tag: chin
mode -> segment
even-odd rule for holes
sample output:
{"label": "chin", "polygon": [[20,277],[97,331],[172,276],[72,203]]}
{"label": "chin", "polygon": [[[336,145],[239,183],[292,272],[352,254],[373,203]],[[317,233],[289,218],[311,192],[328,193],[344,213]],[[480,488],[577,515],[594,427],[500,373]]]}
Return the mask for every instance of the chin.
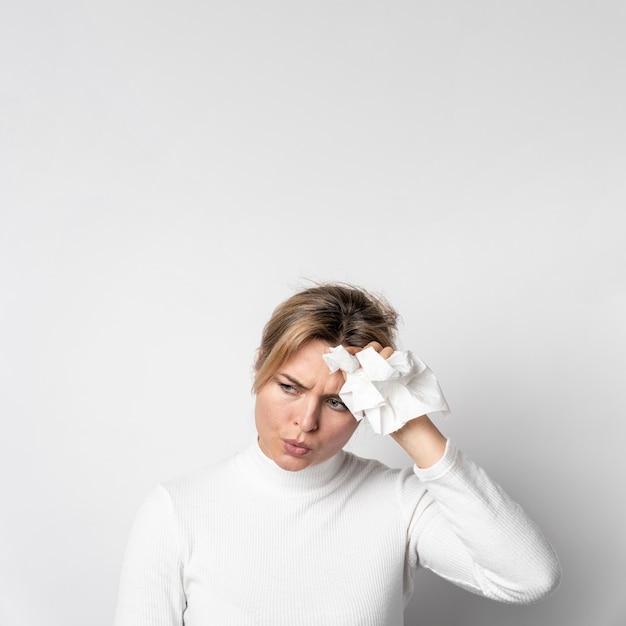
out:
{"label": "chin", "polygon": [[293,472],[301,470],[313,464],[310,459],[292,457],[292,456],[281,454],[274,458],[273,459],[276,464],[284,470]]}

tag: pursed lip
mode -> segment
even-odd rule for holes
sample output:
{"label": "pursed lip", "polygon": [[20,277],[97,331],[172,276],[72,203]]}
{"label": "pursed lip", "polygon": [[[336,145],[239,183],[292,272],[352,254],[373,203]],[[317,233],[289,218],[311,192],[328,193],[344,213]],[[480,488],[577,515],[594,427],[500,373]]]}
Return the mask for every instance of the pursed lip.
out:
{"label": "pursed lip", "polygon": [[283,451],[287,454],[294,457],[304,457],[308,455],[312,452],[312,448],[309,447],[305,444],[297,440],[291,439],[282,439],[282,445]]}
{"label": "pursed lip", "polygon": [[284,442],[292,446],[308,450],[312,450],[313,449],[302,442],[299,441],[294,439],[283,439],[283,443]]}

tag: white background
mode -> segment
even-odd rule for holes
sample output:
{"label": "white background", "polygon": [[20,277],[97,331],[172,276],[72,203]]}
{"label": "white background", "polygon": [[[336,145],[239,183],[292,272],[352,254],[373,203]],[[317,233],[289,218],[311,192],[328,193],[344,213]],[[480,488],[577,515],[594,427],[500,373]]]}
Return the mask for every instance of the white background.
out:
{"label": "white background", "polygon": [[[275,305],[309,280],[348,280],[385,294],[403,315],[401,339],[437,373],[454,413],[438,425],[513,495],[540,524],[560,555],[565,576],[557,593],[535,606],[514,607],[486,601],[423,572],[407,613],[407,624],[439,626],[616,626],[624,623],[625,504],[622,435],[626,342],[625,237],[626,165],[626,11],[624,1],[339,1],[8,1],[0,4],[0,481],[0,625],[5,626],[107,626],[112,620],[124,544],[135,510],[154,484],[233,453],[252,437],[251,367],[262,327]],[[352,447],[398,466],[409,463],[393,442],[363,431]]]}

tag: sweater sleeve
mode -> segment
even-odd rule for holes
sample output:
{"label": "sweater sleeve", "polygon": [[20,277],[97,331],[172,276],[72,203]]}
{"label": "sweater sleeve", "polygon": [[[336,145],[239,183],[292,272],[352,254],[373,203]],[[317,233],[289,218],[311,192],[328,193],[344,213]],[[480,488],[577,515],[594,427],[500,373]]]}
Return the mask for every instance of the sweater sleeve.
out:
{"label": "sweater sleeve", "polygon": [[117,607],[113,626],[183,626],[183,612],[186,605],[182,581],[183,572],[176,521],[170,496],[166,488],[160,485],[144,500],[137,514],[127,542],[121,573]]}
{"label": "sweater sleeve", "polygon": [[531,603],[549,594],[558,586],[560,578],[560,566],[555,552],[538,527],[512,499],[479,467],[448,441],[445,454],[438,463],[427,469],[412,468],[426,490],[424,499],[417,508],[411,531],[409,549],[417,563],[459,586],[494,600],[513,603]]}

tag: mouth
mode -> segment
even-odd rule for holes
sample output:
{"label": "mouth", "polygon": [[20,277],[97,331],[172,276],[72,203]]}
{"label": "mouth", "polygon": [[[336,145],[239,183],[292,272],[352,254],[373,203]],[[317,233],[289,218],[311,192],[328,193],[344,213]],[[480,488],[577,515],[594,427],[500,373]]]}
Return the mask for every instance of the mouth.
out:
{"label": "mouth", "polygon": [[302,457],[312,452],[312,449],[300,442],[296,440],[288,439],[282,439],[282,444],[283,450],[288,454],[293,456]]}

